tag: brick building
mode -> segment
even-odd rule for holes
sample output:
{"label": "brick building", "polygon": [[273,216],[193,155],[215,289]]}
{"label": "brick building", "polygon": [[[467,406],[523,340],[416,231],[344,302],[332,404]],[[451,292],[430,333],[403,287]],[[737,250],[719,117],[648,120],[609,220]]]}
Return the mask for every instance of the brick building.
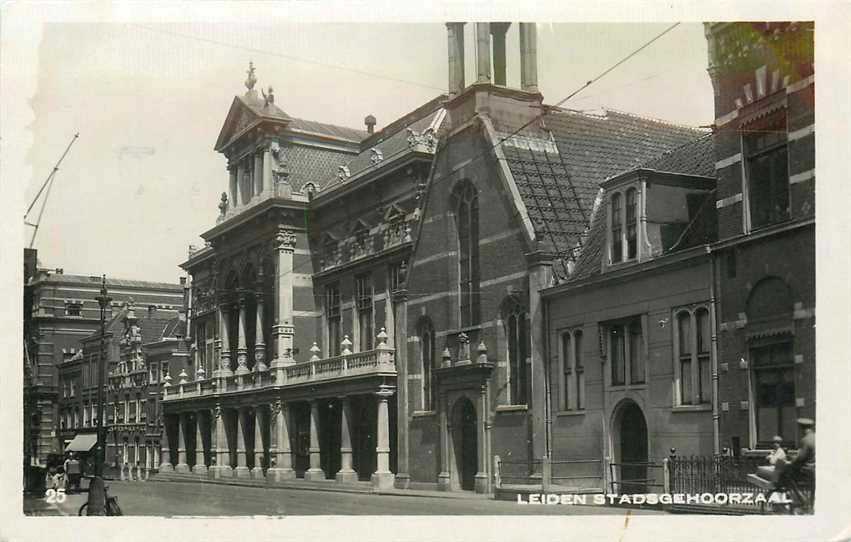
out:
{"label": "brick building", "polygon": [[163,469],[223,476],[356,480],[371,480],[374,485],[490,491],[493,454],[513,458],[533,470],[532,459],[546,453],[546,399],[542,343],[545,335],[538,291],[571,270],[602,180],[701,136],[699,131],[608,110],[596,115],[544,107],[537,85],[535,24],[520,24],[520,82],[509,87],[505,53],[507,24],[476,23],[477,81],[469,86],[464,83],[463,23],[449,23],[449,96],[440,96],[375,132],[375,118],[366,117],[367,132],[292,118],[276,105],[273,90],[257,93],[253,66],[249,70],[246,93],[234,99],[215,147],[229,159],[229,189],[221,198],[219,223],[201,235],[208,242],[182,265],[192,277],[191,329],[194,371],[165,387]]}
{"label": "brick building", "polygon": [[601,196],[582,252],[568,281],[543,291],[548,327],[548,357],[551,405],[550,424],[553,477],[562,485],[577,488],[616,488],[621,491],[642,492],[655,487],[623,480],[643,480],[661,485],[661,471],[649,471],[645,464],[666,457],[672,447],[687,455],[713,454],[718,428],[713,425],[713,409],[717,404],[713,378],[717,353],[713,351],[714,317],[710,245],[716,234],[713,136],[708,134],[601,183]]}
{"label": "brick building", "polygon": [[[36,268],[25,284],[24,299],[30,302],[25,308],[25,351],[28,357],[28,375],[25,403],[31,406],[28,418],[29,450],[33,463],[44,465],[49,455],[61,453],[64,443],[59,435],[60,429],[58,407],[61,397],[58,367],[81,353],[81,341],[100,328],[99,305],[95,298],[100,289],[101,277],[65,274],[62,269],[51,270]],[[175,315],[182,304],[182,288],[175,284],[119,279],[106,279],[114,303],[107,311],[108,320],[129,298],[134,298],[138,306],[153,307]],[[82,376],[84,372],[89,375],[96,374],[90,367],[84,371],[85,360],[79,360],[80,364],[80,380],[76,380],[74,392],[78,397],[85,387],[95,386],[95,381],[88,379],[83,387]],[[78,416],[82,419],[82,409]]]}
{"label": "brick building", "polygon": [[719,362],[721,444],[736,453],[768,447],[773,436],[779,434],[790,447],[798,441],[796,417],[815,417],[815,168],[813,23],[775,22],[770,23],[706,23],[705,31],[709,46],[709,72],[715,91],[715,146],[717,178],[718,243],[714,247],[718,285]]}

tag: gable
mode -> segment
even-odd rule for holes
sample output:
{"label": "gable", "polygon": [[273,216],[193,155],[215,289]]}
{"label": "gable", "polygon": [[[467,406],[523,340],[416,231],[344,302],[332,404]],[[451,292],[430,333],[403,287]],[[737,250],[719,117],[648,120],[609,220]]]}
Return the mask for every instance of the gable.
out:
{"label": "gable", "polygon": [[273,104],[266,103],[255,96],[248,95],[244,96],[235,96],[214,147],[216,151],[221,152],[246,131],[263,120],[285,124],[291,120],[283,111]]}

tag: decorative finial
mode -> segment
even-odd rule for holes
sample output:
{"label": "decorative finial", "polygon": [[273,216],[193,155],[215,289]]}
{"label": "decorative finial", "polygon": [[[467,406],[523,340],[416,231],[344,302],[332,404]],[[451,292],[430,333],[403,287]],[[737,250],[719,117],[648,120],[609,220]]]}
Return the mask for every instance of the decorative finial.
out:
{"label": "decorative finial", "polygon": [[252,92],[257,81],[255,74],[255,69],[252,60],[249,63],[249,68],[246,73],[248,77],[245,82],[245,85],[249,92]]}

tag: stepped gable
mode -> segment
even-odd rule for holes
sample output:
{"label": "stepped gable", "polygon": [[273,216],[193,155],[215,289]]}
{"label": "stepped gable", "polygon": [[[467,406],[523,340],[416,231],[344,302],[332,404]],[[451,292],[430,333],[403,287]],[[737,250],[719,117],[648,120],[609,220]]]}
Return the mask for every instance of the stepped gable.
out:
{"label": "stepped gable", "polygon": [[[714,176],[714,151],[711,134],[707,134],[663,153],[643,163],[639,167],[627,169],[619,174],[624,174],[637,169],[651,169],[655,171],[700,176]],[[601,265],[606,243],[606,211],[609,201],[608,194],[604,194],[594,214],[591,226],[581,252],[569,281],[577,281],[601,274]],[[694,216],[678,240],[667,252],[668,253],[713,242],[717,239],[717,215],[715,211],[715,190],[707,193]]]}
{"label": "stepped gable", "polygon": [[540,249],[569,258],[589,225],[601,182],[618,173],[634,168],[666,151],[702,137],[705,131],[611,110],[596,114],[554,108],[543,120],[542,125],[508,138],[516,128],[504,122],[496,126],[499,137],[508,137],[501,146],[536,233]]}

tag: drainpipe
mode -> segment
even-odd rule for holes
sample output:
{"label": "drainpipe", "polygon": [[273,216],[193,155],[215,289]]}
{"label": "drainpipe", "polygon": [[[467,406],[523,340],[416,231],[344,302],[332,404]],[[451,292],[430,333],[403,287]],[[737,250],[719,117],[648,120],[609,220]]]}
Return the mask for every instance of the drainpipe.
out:
{"label": "drainpipe", "polygon": [[712,394],[713,446],[714,455],[720,454],[720,428],[719,395],[718,350],[717,345],[718,339],[717,335],[716,314],[716,268],[715,255],[709,245],[706,245],[705,250],[709,259],[710,269],[710,302],[709,306],[710,314],[711,338],[711,356]]}
{"label": "drainpipe", "polygon": [[549,352],[550,352],[550,339],[548,315],[548,298],[542,297],[542,322],[544,329],[544,338],[542,347],[543,365],[545,373],[544,375],[545,393],[545,403],[544,407],[545,413],[545,455],[552,460],[552,452],[551,447],[552,437],[551,392],[551,372]]}

